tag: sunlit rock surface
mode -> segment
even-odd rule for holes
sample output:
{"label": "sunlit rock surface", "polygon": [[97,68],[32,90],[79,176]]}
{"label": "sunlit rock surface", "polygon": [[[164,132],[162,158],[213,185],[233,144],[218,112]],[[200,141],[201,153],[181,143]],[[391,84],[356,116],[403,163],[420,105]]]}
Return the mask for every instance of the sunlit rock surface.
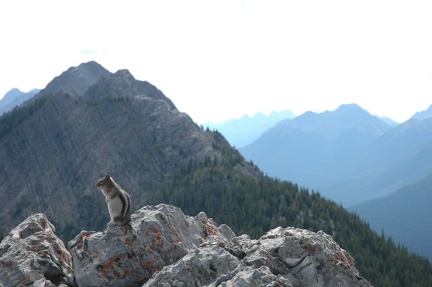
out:
{"label": "sunlit rock surface", "polygon": [[90,231],[83,231],[68,243],[69,252],[64,246],[63,242],[54,235],[54,228],[42,214],[33,215],[13,230],[0,244],[0,286],[171,286],[372,286],[369,282],[360,276],[354,265],[354,259],[328,235],[320,231],[316,233],[306,230],[294,228],[275,228],[257,240],[252,239],[247,235],[236,236],[227,225],[218,225],[203,213],[193,217],[185,215],[177,206],[161,205],[143,207],[132,215],[132,228],[116,226],[100,232]]}

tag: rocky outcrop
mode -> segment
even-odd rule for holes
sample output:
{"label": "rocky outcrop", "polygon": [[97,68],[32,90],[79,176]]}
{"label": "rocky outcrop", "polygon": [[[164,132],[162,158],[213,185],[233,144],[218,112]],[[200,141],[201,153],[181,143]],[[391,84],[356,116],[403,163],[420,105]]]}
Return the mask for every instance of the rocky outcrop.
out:
{"label": "rocky outcrop", "polygon": [[73,285],[72,279],[73,275],[72,259],[69,252],[61,240],[55,234],[55,228],[48,220],[45,215],[39,213],[31,216],[11,231],[3,240],[0,244],[0,286],[4,287],[13,286],[60,286]]}
{"label": "rocky outcrop", "polygon": [[368,281],[360,277],[355,267],[353,258],[326,234],[321,231],[317,233],[295,228],[275,228],[257,240],[250,239],[247,235],[236,236],[232,230],[224,224],[218,225],[203,213],[193,217],[184,215],[180,209],[169,205],[145,206],[132,215],[132,224],[136,233],[129,228],[114,227],[101,232],[83,231],[68,244],[69,252],[65,249],[63,244],[54,234],[54,228],[42,214],[33,215],[13,230],[0,244],[0,286],[66,286],[160,286],[372,286]]}

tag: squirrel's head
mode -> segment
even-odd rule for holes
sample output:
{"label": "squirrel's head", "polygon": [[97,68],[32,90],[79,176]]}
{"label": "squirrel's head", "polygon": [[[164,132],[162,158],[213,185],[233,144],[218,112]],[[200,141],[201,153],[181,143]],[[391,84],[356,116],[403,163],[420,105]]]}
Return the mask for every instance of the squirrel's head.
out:
{"label": "squirrel's head", "polygon": [[109,174],[106,175],[106,176],[99,179],[96,184],[96,188],[103,189],[105,189],[110,186],[113,185],[112,180]]}

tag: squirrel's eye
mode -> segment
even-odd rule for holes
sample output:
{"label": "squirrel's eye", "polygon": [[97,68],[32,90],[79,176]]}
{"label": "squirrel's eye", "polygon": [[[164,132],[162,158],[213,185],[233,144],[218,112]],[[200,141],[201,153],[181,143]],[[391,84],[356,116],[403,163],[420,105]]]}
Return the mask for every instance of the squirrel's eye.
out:
{"label": "squirrel's eye", "polygon": [[102,180],[98,182],[100,183],[99,184],[101,185],[105,182]]}

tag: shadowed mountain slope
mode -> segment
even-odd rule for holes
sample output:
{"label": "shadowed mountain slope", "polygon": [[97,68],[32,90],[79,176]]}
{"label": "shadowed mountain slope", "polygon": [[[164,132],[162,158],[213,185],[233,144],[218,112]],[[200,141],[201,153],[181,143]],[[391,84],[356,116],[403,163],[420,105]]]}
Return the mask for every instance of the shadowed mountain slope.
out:
{"label": "shadowed mountain slope", "polygon": [[412,252],[426,256],[432,261],[432,249],[430,245],[432,241],[432,210],[429,205],[432,201],[432,174],[429,175],[408,186],[402,188],[385,197],[368,201],[349,209],[359,214],[369,222],[371,227],[378,232],[384,231],[387,236],[391,236],[394,240],[404,245],[409,247]]}
{"label": "shadowed mountain slope", "polygon": [[[108,216],[104,200],[94,186],[97,179],[104,173],[111,173],[126,190],[130,191],[135,208],[142,206],[148,196],[164,185],[179,167],[191,159],[201,160],[221,156],[221,149],[230,149],[229,144],[217,134],[203,131],[185,114],[178,111],[172,102],[155,87],[147,82],[137,81],[126,69],[112,74],[96,63],[90,62],[68,70],[54,80],[30,103],[10,114],[0,118],[0,175],[0,212],[2,229],[6,231],[34,212],[44,212],[55,222],[60,230],[72,233],[78,228],[94,229],[103,226]],[[71,227],[77,223],[83,226]]]}

